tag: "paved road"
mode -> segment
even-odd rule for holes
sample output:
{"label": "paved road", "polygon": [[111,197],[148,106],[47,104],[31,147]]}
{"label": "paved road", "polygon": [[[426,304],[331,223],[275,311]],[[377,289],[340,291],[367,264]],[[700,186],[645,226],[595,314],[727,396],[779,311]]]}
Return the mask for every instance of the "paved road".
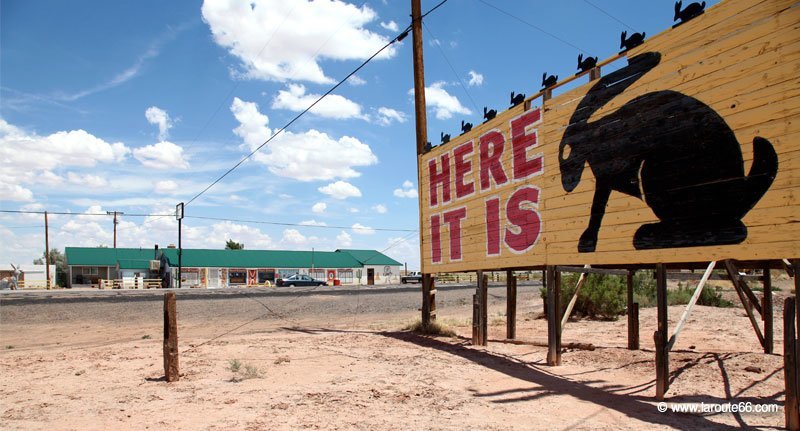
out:
{"label": "paved road", "polygon": [[[356,315],[381,315],[404,314],[417,315],[421,300],[420,285],[396,285],[392,286],[351,286],[308,288],[290,288],[172,289],[177,295],[180,318],[205,322],[247,318],[261,316],[281,320],[325,318],[334,319]],[[4,326],[10,324],[60,324],[86,321],[113,322],[117,324],[152,321],[162,313],[163,290],[56,290],[52,291],[0,291],[0,322]],[[470,311],[475,286],[464,284],[437,285],[437,305],[440,315],[450,312]],[[539,296],[539,283],[520,283],[518,290],[519,314],[542,305]],[[505,307],[506,291],[504,284],[496,283],[489,287],[490,308]]]}

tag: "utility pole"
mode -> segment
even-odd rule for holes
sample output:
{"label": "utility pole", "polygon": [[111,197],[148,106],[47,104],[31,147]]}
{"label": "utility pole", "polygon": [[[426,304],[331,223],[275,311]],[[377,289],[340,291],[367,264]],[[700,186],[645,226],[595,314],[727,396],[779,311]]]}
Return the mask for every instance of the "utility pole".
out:
{"label": "utility pole", "polygon": [[113,221],[114,229],[114,239],[113,246],[116,250],[117,246],[117,226],[118,222],[117,215],[124,215],[124,212],[113,211],[107,211],[108,216],[109,215],[113,215],[114,217]]}
{"label": "utility pole", "polygon": [[49,241],[48,216],[47,210],[44,212],[45,230],[45,254],[46,276],[46,281],[47,285],[46,288],[51,289],[50,278],[51,277],[50,270]]}
{"label": "utility pole", "polygon": [[[418,180],[419,195],[422,196],[419,156],[425,153],[427,142],[427,126],[425,92],[424,70],[423,57],[422,20],[420,0],[411,0],[412,18],[413,60],[415,105],[416,137]],[[432,278],[430,274],[422,274],[422,314],[421,319],[424,326],[430,324],[432,312],[435,308],[434,298],[431,294],[432,288]],[[420,216],[419,224],[420,240],[420,257],[422,257],[425,249],[422,220]],[[420,215],[422,212],[422,198],[418,200]]]}
{"label": "utility pole", "polygon": [[176,206],[176,217],[178,221],[178,288],[182,288],[182,241],[181,243],[182,235],[182,220],[184,216],[184,203],[182,202]]}

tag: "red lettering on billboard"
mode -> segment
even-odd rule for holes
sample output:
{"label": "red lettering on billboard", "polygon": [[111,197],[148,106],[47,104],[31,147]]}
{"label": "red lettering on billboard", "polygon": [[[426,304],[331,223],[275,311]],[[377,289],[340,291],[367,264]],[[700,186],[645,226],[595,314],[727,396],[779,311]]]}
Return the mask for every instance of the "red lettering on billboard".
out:
{"label": "red lettering on billboard", "polygon": [[442,189],[442,203],[446,203],[450,201],[451,197],[450,192],[450,175],[449,154],[446,153],[441,156],[441,161],[440,165],[441,169],[437,169],[436,159],[429,160],[429,168],[430,184],[429,188],[430,192],[430,206],[433,207],[438,205],[438,190],[440,185]]}
{"label": "red lettering on billboard", "polygon": [[513,176],[514,180],[519,180],[541,173],[543,168],[543,154],[538,154],[529,159],[528,156],[528,150],[538,146],[538,133],[536,129],[526,134],[526,128],[541,121],[541,114],[540,107],[524,114],[510,122],[512,139],[513,161]]}
{"label": "red lettering on billboard", "polygon": [[506,183],[508,180],[500,160],[504,149],[505,139],[500,132],[493,130],[480,137],[480,186],[481,190],[488,190],[491,186],[491,182],[490,175],[498,186]]}

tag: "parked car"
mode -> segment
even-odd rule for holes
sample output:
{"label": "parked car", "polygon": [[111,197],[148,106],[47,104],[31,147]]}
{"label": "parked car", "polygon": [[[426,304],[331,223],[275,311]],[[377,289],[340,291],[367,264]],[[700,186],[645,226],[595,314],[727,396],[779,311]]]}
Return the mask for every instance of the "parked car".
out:
{"label": "parked car", "polygon": [[420,272],[410,272],[403,276],[401,278],[401,282],[402,284],[413,283],[421,283],[422,281],[422,273]]}
{"label": "parked car", "polygon": [[278,279],[276,283],[277,286],[286,286],[290,287],[301,286],[320,286],[327,285],[327,281],[319,280],[315,279],[307,275],[301,274],[296,274],[284,279]]}

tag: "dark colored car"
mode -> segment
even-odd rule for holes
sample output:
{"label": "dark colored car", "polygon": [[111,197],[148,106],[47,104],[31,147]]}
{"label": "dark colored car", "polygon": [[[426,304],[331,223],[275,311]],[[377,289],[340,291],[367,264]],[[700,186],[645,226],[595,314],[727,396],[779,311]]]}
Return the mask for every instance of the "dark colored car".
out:
{"label": "dark colored car", "polygon": [[290,287],[301,286],[320,286],[327,285],[327,282],[325,281],[315,279],[307,275],[301,274],[296,274],[284,279],[278,279],[276,283],[278,287],[279,286],[286,286]]}

